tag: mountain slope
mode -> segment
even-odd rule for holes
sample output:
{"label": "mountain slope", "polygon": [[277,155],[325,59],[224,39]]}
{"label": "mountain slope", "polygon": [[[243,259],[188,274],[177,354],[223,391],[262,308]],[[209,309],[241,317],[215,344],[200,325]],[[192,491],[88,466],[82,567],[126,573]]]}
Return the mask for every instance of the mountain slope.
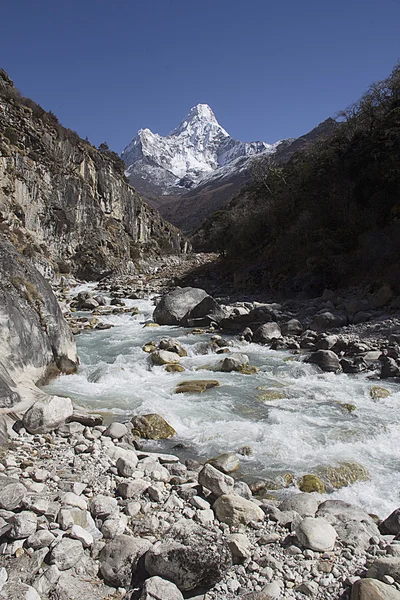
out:
{"label": "mountain slope", "polygon": [[44,272],[66,270],[88,279],[98,278],[112,271],[133,271],[137,259],[163,252],[180,252],[185,243],[179,231],[161,218],[158,212],[145,204],[137,193],[124,180],[122,161],[112,152],[100,151],[81,139],[76,133],[61,126],[54,114],[46,112],[34,102],[21,96],[6,73],[0,70],[0,226],[20,250],[31,256]]}

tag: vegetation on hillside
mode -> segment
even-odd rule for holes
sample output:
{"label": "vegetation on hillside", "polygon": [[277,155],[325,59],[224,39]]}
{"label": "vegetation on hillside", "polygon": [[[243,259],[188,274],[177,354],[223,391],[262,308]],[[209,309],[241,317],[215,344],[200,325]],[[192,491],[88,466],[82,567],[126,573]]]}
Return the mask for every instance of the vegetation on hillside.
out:
{"label": "vegetation on hillside", "polygon": [[304,151],[294,155],[288,164],[279,166],[266,156],[257,166],[253,183],[225,208],[214,214],[197,233],[195,241],[199,247],[219,250],[245,285],[253,284],[285,293],[300,291],[307,293],[318,292],[326,286],[338,287],[343,285],[387,282],[400,292],[400,272],[397,268],[400,254],[400,63],[388,78],[371,86],[361,99],[338,116],[339,125],[328,139],[316,141]]}

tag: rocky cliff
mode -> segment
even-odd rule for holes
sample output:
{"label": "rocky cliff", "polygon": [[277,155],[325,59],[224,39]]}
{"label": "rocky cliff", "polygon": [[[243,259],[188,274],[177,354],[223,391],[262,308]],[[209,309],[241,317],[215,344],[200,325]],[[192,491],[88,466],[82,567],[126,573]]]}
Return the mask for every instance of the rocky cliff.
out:
{"label": "rocky cliff", "polygon": [[134,271],[136,262],[143,258],[164,253],[178,253],[185,250],[185,242],[178,230],[163,220],[157,211],[146,205],[135,191],[125,180],[118,157],[111,152],[102,152],[80,138],[76,133],[61,126],[54,114],[46,112],[34,102],[21,96],[5,72],[0,70],[0,217],[2,229],[24,255],[29,255],[43,272],[70,272],[87,279],[96,279],[112,271]]}

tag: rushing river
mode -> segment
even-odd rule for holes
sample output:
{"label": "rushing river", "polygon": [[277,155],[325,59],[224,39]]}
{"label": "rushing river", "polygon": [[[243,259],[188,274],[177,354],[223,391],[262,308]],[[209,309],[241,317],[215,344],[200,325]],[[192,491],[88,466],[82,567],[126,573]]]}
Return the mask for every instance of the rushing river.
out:
{"label": "rushing river", "polygon": [[[203,351],[210,335],[193,335],[183,328],[173,327],[143,328],[144,322],[150,320],[154,307],[150,300],[125,300],[126,306],[137,306],[141,312],[136,316],[125,314],[103,316],[101,321],[115,326],[108,330],[83,333],[76,338],[81,364],[77,374],[59,377],[45,390],[62,395],[67,395],[86,408],[109,413],[110,419],[127,420],[134,414],[159,413],[176,429],[177,437],[170,441],[168,449],[180,441],[192,456],[210,457],[245,446],[252,447],[252,456],[241,457],[242,465],[239,476],[243,478],[270,478],[289,470],[297,475],[308,473],[316,466],[354,460],[367,467],[371,475],[371,481],[355,483],[328,496],[364,506],[369,511],[384,517],[400,505],[400,413],[398,407],[400,399],[400,386],[385,381],[384,386],[392,392],[390,397],[373,401],[370,395],[371,386],[380,384],[364,375],[350,376],[319,372],[316,368],[293,359],[291,353],[273,351],[258,345],[234,340],[232,351],[246,353],[251,363],[260,369],[256,375],[216,372],[211,368],[225,356]],[[162,366],[150,366],[149,356],[141,347],[151,340],[157,341],[165,337],[178,338],[189,355],[180,359],[185,373],[167,373]],[[199,394],[174,394],[178,382],[189,379],[218,379],[220,386]],[[280,391],[286,398],[266,402],[258,399],[265,390]],[[343,403],[356,405],[356,410],[350,413],[343,409]],[[89,286],[74,289],[74,294]]]}

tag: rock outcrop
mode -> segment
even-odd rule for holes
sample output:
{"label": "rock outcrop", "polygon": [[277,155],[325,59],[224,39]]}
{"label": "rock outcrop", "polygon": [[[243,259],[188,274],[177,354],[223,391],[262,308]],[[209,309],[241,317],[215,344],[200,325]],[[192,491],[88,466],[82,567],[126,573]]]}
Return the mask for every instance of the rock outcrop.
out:
{"label": "rock outcrop", "polygon": [[110,272],[130,272],[141,258],[168,253],[178,253],[185,249],[185,242],[178,230],[163,220],[157,211],[146,205],[135,191],[124,179],[122,161],[105,146],[98,150],[74,132],[61,126],[56,117],[30,100],[21,97],[4,71],[0,71],[0,217],[1,225],[21,251],[34,258],[43,271],[71,272],[85,279],[96,279]]}

